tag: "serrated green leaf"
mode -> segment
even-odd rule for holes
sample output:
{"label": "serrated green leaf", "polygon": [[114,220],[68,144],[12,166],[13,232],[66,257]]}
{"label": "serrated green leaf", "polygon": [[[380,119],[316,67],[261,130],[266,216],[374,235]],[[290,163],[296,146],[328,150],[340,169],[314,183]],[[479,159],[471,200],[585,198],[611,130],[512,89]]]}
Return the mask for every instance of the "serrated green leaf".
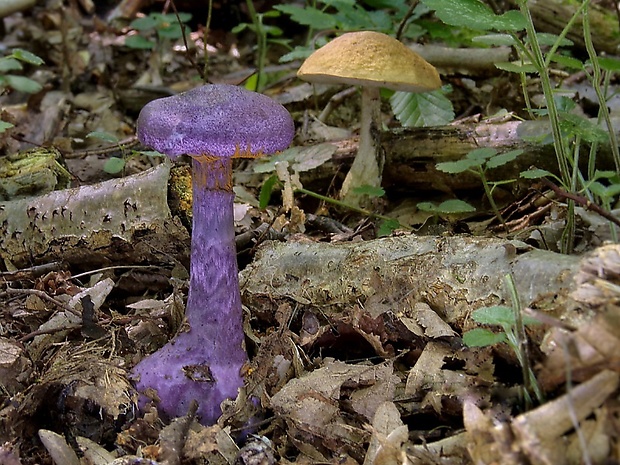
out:
{"label": "serrated green leaf", "polygon": [[551,175],[553,174],[546,170],[542,169],[532,169],[530,170],[524,171],[520,173],[520,177],[524,179],[537,179],[549,176],[553,176]]}
{"label": "serrated green leaf", "polygon": [[587,142],[604,142],[608,140],[608,135],[604,130],[584,117],[576,114],[561,112],[560,115],[560,126],[563,131],[573,136],[578,136]]}
{"label": "serrated green leaf", "polygon": [[467,159],[479,161],[483,162],[493,157],[497,154],[497,150],[491,147],[482,147],[472,150],[465,155]]}
{"label": "serrated green leaf", "polygon": [[124,169],[125,165],[125,160],[121,158],[115,157],[111,157],[104,163],[103,170],[110,174],[118,174]]}
{"label": "serrated green leaf", "polygon": [[16,48],[12,50],[11,56],[21,61],[37,66],[44,64],[44,60],[38,56],[26,50],[20,48]]}
{"label": "serrated green leaf", "polygon": [[282,63],[287,63],[296,60],[304,60],[314,52],[314,48],[306,46],[296,46],[292,51],[280,57],[279,62]]}
{"label": "serrated green leaf", "polygon": [[42,86],[37,82],[29,78],[23,76],[9,75],[2,76],[3,77],[7,85],[15,90],[27,93],[36,93],[42,90]]}
{"label": "serrated green leaf", "polygon": [[484,328],[476,328],[463,333],[463,343],[469,347],[486,347],[495,345],[501,343],[506,342],[507,338],[505,333],[503,332],[496,333]]}
{"label": "serrated green leaf", "polygon": [[488,160],[486,164],[487,168],[496,168],[512,161],[513,161],[525,151],[521,149],[517,149],[500,154],[497,155]]}
{"label": "serrated green leaf", "polygon": [[275,173],[265,180],[262,185],[259,194],[259,209],[264,210],[268,205],[274,188],[279,181],[277,176]]}
{"label": "serrated green leaf", "polygon": [[152,41],[140,35],[132,35],[125,38],[125,46],[135,49],[153,49],[156,44]]}
{"label": "serrated green leaf", "polygon": [[507,12],[501,15],[497,15],[485,4],[477,0],[422,0],[425,5],[435,12],[436,16],[445,23],[454,26],[465,27],[476,30],[520,31],[526,28],[526,21],[519,11],[513,10]]}
{"label": "serrated green leaf", "polygon": [[444,125],[450,122],[454,119],[454,112],[452,104],[445,96],[441,90],[437,90],[431,92],[421,93],[395,92],[390,99],[391,106],[396,117],[404,127],[423,127]]}
{"label": "serrated green leaf", "polygon": [[309,26],[315,29],[334,29],[337,24],[336,18],[332,15],[323,12],[315,8],[309,7],[304,8],[294,5],[288,5],[277,5],[273,8],[290,16],[293,21],[303,25]]}
{"label": "serrated green leaf", "polygon": [[525,64],[516,62],[499,62],[495,63],[495,67],[502,70],[509,72],[520,73],[536,73],[537,71],[536,67],[532,64],[526,63]]}
{"label": "serrated green leaf", "polygon": [[397,229],[401,226],[399,222],[395,219],[388,219],[390,220],[385,220],[380,223],[377,233],[377,237],[383,237],[391,235],[393,231]]}
{"label": "serrated green leaf", "polygon": [[515,40],[511,35],[507,34],[487,34],[483,36],[479,36],[472,38],[472,42],[492,46],[513,46],[516,44]]}

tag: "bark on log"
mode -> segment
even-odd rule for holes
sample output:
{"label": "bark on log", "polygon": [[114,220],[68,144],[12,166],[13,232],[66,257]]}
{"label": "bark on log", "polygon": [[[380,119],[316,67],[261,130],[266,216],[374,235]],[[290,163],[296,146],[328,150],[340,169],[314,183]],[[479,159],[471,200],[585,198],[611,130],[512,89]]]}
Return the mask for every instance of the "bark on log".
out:
{"label": "bark on log", "polygon": [[[324,243],[268,242],[261,247],[254,261],[241,274],[242,295],[246,304],[258,312],[274,312],[280,304],[292,302],[295,308],[319,308],[322,314],[337,313],[356,305],[361,305],[372,313],[369,307],[380,302],[387,304],[396,313],[412,308],[417,302],[425,302],[447,322],[461,327],[471,311],[482,306],[499,304],[508,296],[503,280],[507,273],[513,274],[523,306],[529,305],[555,316],[568,315],[572,307],[569,303],[568,294],[578,267],[578,258],[530,248],[521,242],[471,237],[420,237],[411,236],[391,237],[366,242],[333,244]],[[573,322],[578,315],[570,312]]]}
{"label": "bark on log", "polygon": [[167,189],[170,166],[167,162],[136,175],[72,189],[56,191],[37,197],[4,202],[0,202],[0,256],[6,268],[30,266],[53,260],[64,260],[80,269],[90,269],[115,263],[132,264],[149,264],[172,263],[179,259],[187,264],[189,255],[189,242],[187,230],[177,220],[172,218],[167,202]]}
{"label": "bark on log", "polygon": [[[560,34],[575,12],[581,5],[581,1],[551,0],[529,0],[528,4],[536,29],[541,32]],[[595,4],[590,4],[589,9],[590,26],[594,48],[600,53],[617,54],[620,46],[620,35],[618,31],[618,19],[613,12]],[[581,49],[585,49],[581,16],[566,37],[574,42],[575,46]]]}

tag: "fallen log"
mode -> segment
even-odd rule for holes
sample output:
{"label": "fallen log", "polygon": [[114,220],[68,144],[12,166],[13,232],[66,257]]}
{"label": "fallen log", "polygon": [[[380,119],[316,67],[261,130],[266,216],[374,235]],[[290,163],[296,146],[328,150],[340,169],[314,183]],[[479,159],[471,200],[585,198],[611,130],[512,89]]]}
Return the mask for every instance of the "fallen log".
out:
{"label": "fallen log", "polygon": [[[460,160],[471,150],[483,147],[493,147],[500,153],[520,148],[525,152],[511,162],[487,172],[489,181],[519,179],[519,174],[533,166],[558,174],[558,161],[550,138],[551,132],[549,124],[546,120],[526,121],[485,121],[424,128],[403,128],[379,132],[377,136],[386,159],[383,176],[383,185],[389,192],[402,193],[421,191],[440,191],[447,192],[481,188],[480,178],[471,173],[466,172],[455,175],[442,172],[435,168],[437,163]],[[346,173],[357,151],[357,139],[333,142],[333,154],[331,159],[314,169],[301,172],[301,181],[304,186],[321,185],[328,183],[340,172]],[[615,169],[609,144],[600,143],[597,155],[597,169]],[[308,152],[301,150],[291,163],[297,160],[301,163]],[[614,128],[620,128],[620,119],[612,118]],[[588,151],[585,143],[581,151]],[[306,150],[315,150],[314,145]],[[581,157],[587,163],[587,157]]]}
{"label": "fallen log", "polygon": [[296,307],[319,308],[322,314],[337,314],[358,304],[373,315],[372,305],[387,306],[396,313],[413,307],[418,302],[425,302],[447,322],[461,329],[471,311],[483,306],[495,305],[508,300],[503,277],[509,273],[513,274],[522,303],[557,317],[568,315],[573,322],[579,315],[571,312],[574,306],[568,296],[578,265],[578,258],[530,248],[520,241],[463,236],[453,237],[417,236],[409,235],[356,243],[268,242],[261,246],[255,259],[241,274],[242,294],[245,304],[259,312],[272,313],[282,304],[289,303]]}

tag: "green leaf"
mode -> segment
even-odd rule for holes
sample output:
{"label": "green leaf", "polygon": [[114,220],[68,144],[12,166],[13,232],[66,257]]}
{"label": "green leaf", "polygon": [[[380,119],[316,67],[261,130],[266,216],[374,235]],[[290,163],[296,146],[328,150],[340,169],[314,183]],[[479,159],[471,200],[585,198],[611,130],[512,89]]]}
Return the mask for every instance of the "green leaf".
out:
{"label": "green leaf", "polygon": [[585,142],[604,142],[608,140],[608,136],[606,132],[597,125],[593,123],[588,119],[582,116],[576,114],[561,112],[560,115],[560,126],[562,130],[573,136],[580,136]]}
{"label": "green leaf", "polygon": [[472,42],[492,46],[512,46],[516,45],[516,41],[511,35],[507,34],[488,34],[483,36],[479,36],[472,38]]}
{"label": "green leaf", "polygon": [[148,30],[155,29],[160,22],[160,21],[153,16],[154,15],[150,15],[140,18],[138,18],[132,21],[129,26],[134,29],[140,31],[144,31]]}
{"label": "green leaf", "polygon": [[608,71],[615,72],[620,71],[620,60],[616,58],[606,57],[599,57],[598,60],[599,65],[603,70]]}
{"label": "green leaf", "polygon": [[251,27],[251,25],[247,23],[241,23],[232,28],[231,31],[233,34],[237,34],[245,30],[246,29]]}
{"label": "green leaf", "polygon": [[393,231],[397,229],[401,226],[397,219],[390,219],[388,220],[382,221],[378,229],[377,234],[378,237],[383,237],[391,235]]}
{"label": "green leaf", "polygon": [[37,66],[44,64],[44,60],[38,56],[26,50],[19,48],[14,48],[12,52],[11,56],[21,61]]}
{"label": "green leaf", "polygon": [[23,76],[9,75],[4,75],[4,79],[7,85],[15,90],[27,93],[36,93],[42,90],[42,86],[37,82],[29,78]]}
{"label": "green leaf", "polygon": [[[504,328],[509,328],[515,326],[516,324],[515,316],[513,308],[501,305],[496,306],[482,307],[472,312],[472,319],[477,322],[482,324],[497,325],[501,326]],[[524,325],[529,325],[540,324],[540,322],[534,318],[523,315],[522,320]]]}
{"label": "green leaf", "polygon": [[521,149],[517,149],[497,155],[488,160],[486,166],[491,169],[501,166],[514,160],[525,151]]}
{"label": "green leaf", "polygon": [[476,30],[519,31],[525,29],[527,23],[520,11],[512,10],[501,15],[497,15],[485,4],[477,0],[422,0],[425,5],[436,12],[436,16],[445,23],[454,26],[465,27]]}
{"label": "green leaf", "polygon": [[497,150],[491,147],[481,147],[471,151],[467,153],[466,158],[469,159],[483,162],[493,157],[497,154]]}
{"label": "green leaf", "polygon": [[181,26],[177,23],[173,23],[164,27],[157,27],[157,33],[160,38],[170,39],[173,40],[181,38],[183,35],[183,30]]}
{"label": "green leaf", "polygon": [[135,49],[153,49],[156,44],[152,41],[140,35],[132,35],[125,38],[125,46]]}
{"label": "green leaf", "polygon": [[291,19],[299,24],[309,26],[315,29],[334,29],[337,24],[336,18],[332,15],[323,12],[315,8],[309,7],[304,8],[294,5],[286,5],[277,5],[273,8],[291,16]]}
{"label": "green leaf", "polygon": [[311,47],[305,46],[296,46],[292,51],[280,57],[279,62],[281,63],[285,63],[297,60],[304,60],[313,53],[315,49]]}
{"label": "green leaf", "polygon": [[496,344],[506,342],[507,338],[505,332],[496,333],[484,328],[475,328],[475,329],[468,331],[463,334],[463,343],[469,347],[486,347],[496,345]]}
{"label": "green leaf", "polygon": [[261,187],[259,195],[259,209],[264,210],[269,204],[274,187],[278,184],[279,180],[276,174],[272,175],[264,181]]}
{"label": "green leaf", "polygon": [[14,127],[14,125],[8,122],[1,120],[0,121],[0,133],[4,133],[7,129]]}
{"label": "green leaf", "polygon": [[537,71],[536,67],[532,64],[528,63],[508,62],[499,62],[495,63],[495,67],[501,70],[517,73],[536,73]]}
{"label": "green leaf", "polygon": [[385,196],[385,190],[381,187],[374,186],[368,185],[362,185],[352,189],[354,193],[362,195],[366,195],[372,198],[379,198]]}
{"label": "green leaf", "polygon": [[475,166],[481,166],[483,162],[481,161],[464,158],[460,160],[451,162],[444,162],[436,164],[436,169],[440,170],[440,171],[452,174],[456,174],[464,172]]}
{"label": "green leaf", "polygon": [[553,174],[546,170],[542,169],[529,169],[531,170],[524,171],[520,173],[520,177],[524,179],[537,179],[545,177],[552,176],[552,175]]}
{"label": "green leaf", "polygon": [[14,71],[18,70],[22,70],[23,68],[22,64],[17,60],[11,57],[5,57],[1,59],[0,60],[0,72]]}
{"label": "green leaf", "polygon": [[594,175],[593,180],[602,179],[611,179],[619,175],[617,172],[612,170],[600,170],[596,169]]}
{"label": "green leaf", "polygon": [[431,202],[421,202],[416,205],[418,209],[419,210],[429,212],[436,214],[438,213],[437,210],[437,205]]}
{"label": "green leaf", "polygon": [[572,69],[576,69],[580,70],[584,68],[583,63],[578,59],[564,55],[553,54],[552,61],[566,68]]}
{"label": "green leaf", "polygon": [[[556,34],[548,33],[536,32],[536,38],[540,45],[545,46],[550,46],[548,47],[554,46],[560,37]],[[566,38],[562,38],[558,46],[572,46],[573,42]]]}
{"label": "green leaf", "polygon": [[452,102],[444,96],[442,89],[430,92],[422,93],[395,92],[390,99],[391,106],[396,117],[404,127],[423,127],[444,125],[450,122],[455,118]]}
{"label": "green leaf", "polygon": [[93,138],[105,141],[106,142],[113,144],[117,144],[119,143],[119,139],[114,135],[106,132],[98,131],[93,131],[84,136],[87,138]]}
{"label": "green leaf", "polygon": [[482,307],[474,311],[471,315],[473,320],[479,323],[484,324],[505,326],[512,327],[515,323],[514,313],[511,307],[500,305],[495,306]]}
{"label": "green leaf", "polygon": [[125,165],[125,160],[121,158],[115,157],[111,157],[104,163],[103,170],[110,174],[116,174],[120,173],[123,169]]}
{"label": "green leaf", "polygon": [[475,207],[464,201],[457,199],[451,199],[443,202],[438,205],[435,210],[437,213],[450,214],[467,213],[476,211]]}

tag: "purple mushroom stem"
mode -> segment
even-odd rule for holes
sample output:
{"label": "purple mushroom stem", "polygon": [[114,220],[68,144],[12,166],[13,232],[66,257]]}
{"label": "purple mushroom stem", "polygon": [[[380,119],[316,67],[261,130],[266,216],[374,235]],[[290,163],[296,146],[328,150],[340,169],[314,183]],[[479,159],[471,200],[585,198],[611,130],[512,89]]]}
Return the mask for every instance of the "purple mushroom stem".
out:
{"label": "purple mushroom stem", "polygon": [[152,102],[143,109],[138,121],[138,136],[142,142],[170,155],[173,159],[182,153],[203,153],[192,157],[193,221],[191,247],[190,284],[186,313],[189,329],[183,328],[168,344],[139,362],[133,370],[142,405],[151,397],[157,401],[159,411],[168,418],[185,415],[194,400],[198,402],[197,416],[203,424],[213,424],[221,414],[220,402],[228,398],[235,398],[243,384],[241,368],[248,361],[244,346],[243,320],[235,246],[232,179],[233,157],[254,157],[286,148],[292,139],[294,127],[291,117],[283,107],[265,96],[227,85],[203,86],[187,93]]}
{"label": "purple mushroom stem", "polygon": [[199,400],[198,415],[202,422],[213,423],[221,414],[220,405],[223,400],[236,397],[238,389],[244,384],[239,370],[248,359],[244,347],[244,335],[242,327],[242,309],[240,296],[234,234],[232,178],[232,158],[195,157],[192,161],[193,220],[191,249],[190,284],[186,313],[189,331],[180,333],[167,345],[154,354],[144,359],[135,367],[134,372],[139,375],[138,389],[152,387],[156,389],[162,412],[171,417],[185,415],[192,400]]}

